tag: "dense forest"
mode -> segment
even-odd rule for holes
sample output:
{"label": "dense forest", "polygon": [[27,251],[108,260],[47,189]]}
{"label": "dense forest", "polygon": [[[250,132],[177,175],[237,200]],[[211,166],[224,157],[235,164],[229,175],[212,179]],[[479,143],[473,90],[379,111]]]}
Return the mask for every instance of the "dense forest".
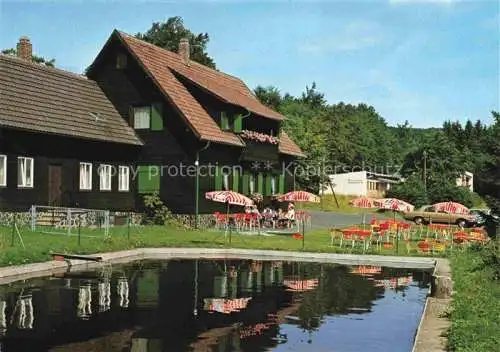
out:
{"label": "dense forest", "polygon": [[[307,155],[306,159],[299,161],[301,165],[310,169],[326,171],[309,174],[297,173],[297,180],[301,187],[318,193],[320,183],[327,173],[364,169],[381,173],[398,174],[405,178],[406,182],[394,187],[389,195],[406,200],[415,205],[421,205],[441,201],[454,200],[470,206],[477,202],[477,195],[455,185],[455,179],[465,171],[473,172],[475,179],[475,190],[493,206],[497,206],[500,198],[500,116],[498,112],[492,112],[494,123],[487,126],[479,120],[475,122],[467,121],[464,126],[458,122],[445,122],[442,128],[433,128],[423,129],[413,128],[408,122],[392,127],[378,114],[374,107],[363,104],[352,105],[341,102],[336,104],[328,104],[314,83],[299,97],[281,93],[276,87],[256,87],[255,94],[262,102],[286,116],[284,130],[297,142]],[[426,170],[424,174],[424,158]]]}
{"label": "dense forest", "polygon": [[[419,205],[440,201],[454,200],[470,206],[477,202],[477,195],[455,186],[456,177],[466,171],[474,172],[476,191],[493,206],[500,206],[500,114],[492,112],[494,122],[490,125],[469,121],[465,125],[455,122],[447,122],[440,128],[417,129],[407,123],[390,127],[381,115],[371,106],[364,104],[353,105],[341,102],[334,104],[328,103],[314,83],[298,97],[282,92],[276,87],[258,87],[253,91],[263,103],[286,116],[283,128],[300,146],[308,157],[299,161],[302,170],[314,170],[314,172],[302,172],[297,174],[297,183],[303,189],[319,192],[321,181],[326,180],[325,174],[363,169],[381,173],[400,174],[407,181],[394,187],[390,195]],[[180,38],[188,37],[192,47],[191,59],[212,68],[216,68],[215,60],[205,52],[210,38],[207,33],[194,33],[185,27],[181,17],[172,17],[163,22],[156,22],[143,33],[137,33],[136,37],[172,51],[177,51]],[[426,169],[424,177],[424,158]],[[486,111],[483,119],[488,117]]]}

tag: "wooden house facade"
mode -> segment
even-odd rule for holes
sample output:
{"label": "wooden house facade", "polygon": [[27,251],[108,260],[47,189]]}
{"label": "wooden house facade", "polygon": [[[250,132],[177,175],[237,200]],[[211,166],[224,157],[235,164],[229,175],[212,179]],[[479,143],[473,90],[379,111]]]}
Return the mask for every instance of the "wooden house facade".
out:
{"label": "wooden house facade", "polygon": [[[5,56],[0,57],[0,83],[8,89],[1,88],[0,119],[0,208],[25,208],[33,204],[48,204],[117,210],[141,209],[144,194],[157,192],[168,207],[176,213],[195,213],[198,193],[199,213],[211,212],[221,206],[204,200],[204,192],[227,189],[246,194],[260,193],[267,202],[273,194],[284,193],[293,189],[293,176],[284,170],[288,163],[303,155],[300,149],[281,129],[283,116],[261,104],[241,80],[191,61],[189,57],[189,43],[181,40],[179,53],[173,53],[115,30],[87,72],[88,78]],[[32,187],[20,187],[19,175],[31,166],[34,171]],[[7,158],[5,173],[7,182],[2,186],[2,155]],[[25,155],[35,160],[23,166]],[[25,82],[26,87],[19,87],[20,82]],[[108,169],[114,174],[108,178]],[[126,181],[128,191],[123,190]]]}
{"label": "wooden house facade", "polygon": [[100,209],[131,210],[135,208],[135,186],[123,176],[130,173],[142,142],[123,119],[96,83],[82,76],[30,62],[31,50],[23,50],[29,53],[25,58],[0,55],[0,211],[25,211],[33,205],[44,205]]}

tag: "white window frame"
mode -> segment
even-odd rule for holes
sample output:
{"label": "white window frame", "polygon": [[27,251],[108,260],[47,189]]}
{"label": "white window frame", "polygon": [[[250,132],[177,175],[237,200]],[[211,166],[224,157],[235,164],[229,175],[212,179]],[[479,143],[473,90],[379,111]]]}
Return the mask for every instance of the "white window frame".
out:
{"label": "white window frame", "polygon": [[0,155],[0,168],[3,168],[3,177],[0,178],[0,187],[4,187],[7,186],[7,155]]}
{"label": "white window frame", "polygon": [[[136,130],[147,130],[151,128],[151,106],[137,106],[132,108],[133,112],[133,128]],[[144,123],[140,125],[138,125],[136,117],[136,113],[141,112],[146,112],[146,110],[149,114],[147,122],[147,126],[146,127]]]}
{"label": "white window frame", "polygon": [[[34,186],[34,158],[28,157],[18,157],[18,188],[33,188]],[[29,177],[25,177],[28,176],[25,172],[27,168],[28,163],[30,163],[30,172]],[[20,169],[24,168],[24,172],[19,175]],[[21,180],[20,178],[21,175]],[[27,182],[30,181],[32,182]]]}
{"label": "white window frame", "polygon": [[[92,163],[84,162],[80,162],[79,165],[79,189],[87,191],[92,190]],[[83,168],[85,175],[82,175],[82,168]],[[88,167],[88,170],[84,170],[87,169]]]}
{"label": "white window frame", "polygon": [[130,189],[130,167],[128,166],[120,165],[118,169],[118,191],[124,192],[128,192]]}
{"label": "white window frame", "polygon": [[108,164],[101,164],[99,167],[99,187],[100,191],[111,191],[112,187],[111,182],[112,184],[112,166]]}

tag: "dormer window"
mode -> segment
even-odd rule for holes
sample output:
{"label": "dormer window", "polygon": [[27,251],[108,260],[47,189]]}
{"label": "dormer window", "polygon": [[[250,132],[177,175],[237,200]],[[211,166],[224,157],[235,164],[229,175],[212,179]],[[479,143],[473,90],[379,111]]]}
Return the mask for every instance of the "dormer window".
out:
{"label": "dormer window", "polygon": [[159,131],[163,131],[163,124],[162,103],[153,103],[152,105],[131,107],[130,112],[131,119],[131,123],[136,130],[144,130]]}

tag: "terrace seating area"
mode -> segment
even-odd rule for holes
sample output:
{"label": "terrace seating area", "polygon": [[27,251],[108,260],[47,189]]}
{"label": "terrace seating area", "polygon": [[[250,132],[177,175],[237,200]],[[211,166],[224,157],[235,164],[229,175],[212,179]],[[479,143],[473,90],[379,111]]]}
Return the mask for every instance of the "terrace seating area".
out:
{"label": "terrace seating area", "polygon": [[238,232],[249,232],[276,229],[295,229],[300,230],[303,226],[310,229],[312,225],[312,217],[310,212],[301,210],[296,210],[292,214],[283,212],[283,213],[264,211],[262,213],[258,212],[238,213],[223,213],[217,212],[213,213],[214,223],[215,229],[222,230],[230,226]]}
{"label": "terrace seating area", "polygon": [[372,219],[369,225],[359,226],[352,226],[345,228],[334,228],[330,229],[331,247],[335,246],[344,247],[349,246],[351,249],[360,248],[365,252],[370,249],[372,251],[378,252],[384,249],[391,249],[398,250],[405,247],[408,254],[415,252],[422,254],[441,254],[454,249],[460,249],[475,243],[485,243],[488,239],[482,228],[464,229],[454,225],[438,224],[420,225],[416,225],[401,221],[391,220],[385,220],[381,222]]}

